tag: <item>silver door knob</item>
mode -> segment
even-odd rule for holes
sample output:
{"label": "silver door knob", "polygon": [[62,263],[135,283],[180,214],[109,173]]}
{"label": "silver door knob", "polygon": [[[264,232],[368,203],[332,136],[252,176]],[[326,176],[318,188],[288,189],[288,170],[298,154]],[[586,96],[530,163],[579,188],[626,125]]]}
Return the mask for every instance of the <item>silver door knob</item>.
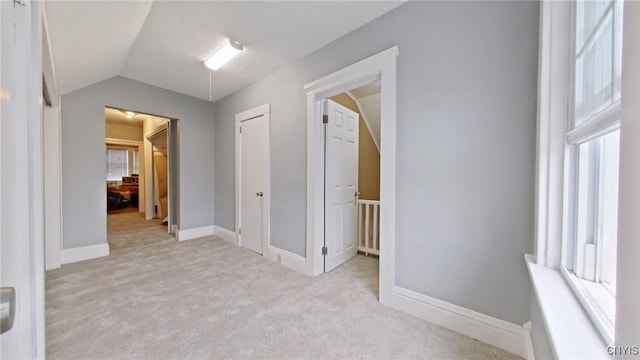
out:
{"label": "silver door knob", "polygon": [[263,196],[263,192],[260,192],[256,193],[256,195],[262,197]]}
{"label": "silver door knob", "polygon": [[0,287],[0,334],[5,332],[11,329],[13,325],[15,316],[16,301],[15,288],[11,287]]}
{"label": "silver door knob", "polygon": [[359,198],[360,192],[358,191],[356,191],[354,195],[356,197],[354,198]]}

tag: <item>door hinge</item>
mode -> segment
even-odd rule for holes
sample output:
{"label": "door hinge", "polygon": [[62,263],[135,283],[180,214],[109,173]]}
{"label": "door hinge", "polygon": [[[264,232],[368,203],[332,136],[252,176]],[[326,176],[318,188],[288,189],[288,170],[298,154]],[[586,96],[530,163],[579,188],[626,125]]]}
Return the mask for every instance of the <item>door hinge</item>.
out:
{"label": "door hinge", "polygon": [[322,123],[324,124],[328,124],[328,115],[324,114],[326,115],[323,115],[322,119]]}
{"label": "door hinge", "polygon": [[323,246],[322,249],[322,255],[327,255],[328,253],[328,248],[325,246]]}
{"label": "door hinge", "polygon": [[242,133],[242,127],[239,127],[239,133]]}
{"label": "door hinge", "polygon": [[238,231],[239,235],[241,235],[241,228],[239,228]]}

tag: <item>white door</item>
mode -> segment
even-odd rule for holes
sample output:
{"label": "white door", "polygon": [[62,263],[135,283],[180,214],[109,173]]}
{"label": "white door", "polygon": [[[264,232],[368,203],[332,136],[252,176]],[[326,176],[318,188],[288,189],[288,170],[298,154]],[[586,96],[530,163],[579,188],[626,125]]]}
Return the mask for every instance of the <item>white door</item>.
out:
{"label": "white door", "polygon": [[45,358],[44,337],[44,212],[42,143],[42,108],[40,104],[42,89],[42,33],[41,2],[33,1],[20,2],[0,1],[0,115],[0,276],[0,286],[16,288],[15,321],[12,329],[0,335],[0,359]]}
{"label": "white door", "polygon": [[358,157],[359,123],[359,115],[353,111],[328,99],[328,122],[326,126],[326,159],[325,182],[325,245],[327,252],[325,259],[325,272],[330,271],[353,257],[357,252],[357,225]]}
{"label": "white door", "polygon": [[240,245],[260,254],[264,254],[266,245],[267,223],[266,219],[268,188],[268,145],[269,129],[268,114],[263,114],[239,122],[239,156],[240,182],[239,202],[240,206],[239,217],[239,231]]}

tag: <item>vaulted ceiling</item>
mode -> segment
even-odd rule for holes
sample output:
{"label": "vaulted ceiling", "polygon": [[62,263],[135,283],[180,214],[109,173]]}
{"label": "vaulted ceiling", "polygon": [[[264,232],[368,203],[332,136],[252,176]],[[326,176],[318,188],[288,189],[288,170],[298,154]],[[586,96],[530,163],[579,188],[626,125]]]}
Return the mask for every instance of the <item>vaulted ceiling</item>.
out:
{"label": "vaulted ceiling", "polygon": [[[49,36],[59,93],[63,95],[84,87],[118,75],[170,90],[207,100],[217,100],[241,88],[314,51],[400,5],[404,1],[319,1],[315,2],[227,1],[46,1],[46,13]],[[239,42],[246,47],[237,57],[217,71],[211,73],[202,63],[229,38]]]}

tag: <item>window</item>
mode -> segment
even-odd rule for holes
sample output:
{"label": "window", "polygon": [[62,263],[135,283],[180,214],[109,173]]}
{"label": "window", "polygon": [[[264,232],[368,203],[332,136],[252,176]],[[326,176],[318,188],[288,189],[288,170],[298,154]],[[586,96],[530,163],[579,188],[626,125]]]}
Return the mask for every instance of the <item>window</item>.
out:
{"label": "window", "polygon": [[128,176],[139,173],[139,157],[138,150],[133,148],[117,147],[108,147],[105,153],[106,167],[107,181],[122,181],[123,176]]}
{"label": "window", "polygon": [[132,156],[132,167],[130,173],[131,174],[139,174],[139,154],[138,150],[134,150],[130,151],[130,153]]}
{"label": "window", "polygon": [[580,1],[575,4],[574,11],[575,17],[573,54],[570,62],[573,66],[573,116],[570,116],[567,137],[567,159],[568,173],[566,199],[568,214],[565,220],[564,252],[562,264],[571,283],[596,325],[610,343],[613,339],[615,324],[616,267],[620,136],[619,126],[621,113],[620,100],[621,94],[622,0],[602,0],[598,1]]}

